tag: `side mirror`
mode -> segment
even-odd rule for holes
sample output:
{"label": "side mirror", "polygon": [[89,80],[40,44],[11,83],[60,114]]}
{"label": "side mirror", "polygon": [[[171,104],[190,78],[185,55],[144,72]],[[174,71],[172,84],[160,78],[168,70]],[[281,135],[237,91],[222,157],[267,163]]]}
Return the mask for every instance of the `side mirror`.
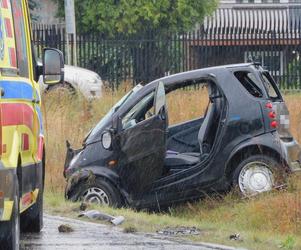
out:
{"label": "side mirror", "polygon": [[56,49],[49,48],[45,48],[43,54],[43,79],[45,84],[49,85],[53,85],[64,82],[64,62],[63,53],[60,51]]}

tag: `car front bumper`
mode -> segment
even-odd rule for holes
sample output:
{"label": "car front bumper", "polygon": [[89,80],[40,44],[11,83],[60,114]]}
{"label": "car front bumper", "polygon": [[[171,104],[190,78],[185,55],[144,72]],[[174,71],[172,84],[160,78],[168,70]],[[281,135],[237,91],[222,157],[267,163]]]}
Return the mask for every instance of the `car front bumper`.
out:
{"label": "car front bumper", "polygon": [[299,144],[295,139],[291,138],[292,139],[281,139],[282,148],[283,148],[285,156],[286,156],[287,162],[291,171],[294,172],[301,171],[301,148]]}
{"label": "car front bumper", "polygon": [[13,204],[13,195],[15,190],[14,180],[15,182],[14,174],[15,170],[13,169],[7,169],[2,166],[1,161],[0,163],[0,221],[6,221],[10,220],[12,212]]}

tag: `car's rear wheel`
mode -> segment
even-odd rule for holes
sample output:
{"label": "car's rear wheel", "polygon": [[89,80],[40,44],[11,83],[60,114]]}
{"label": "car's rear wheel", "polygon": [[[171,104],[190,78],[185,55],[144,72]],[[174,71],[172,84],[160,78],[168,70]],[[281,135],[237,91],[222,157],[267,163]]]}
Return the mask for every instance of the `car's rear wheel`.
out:
{"label": "car's rear wheel", "polygon": [[22,223],[21,224],[21,228],[22,232],[38,233],[42,230],[43,226],[43,188],[39,189],[39,193],[35,204],[26,211],[21,215],[21,219]]}
{"label": "car's rear wheel", "polygon": [[18,182],[17,182],[15,190],[14,198],[13,207],[11,218],[11,220],[7,222],[2,222],[0,228],[1,232],[6,232],[5,235],[1,235],[0,245],[0,249],[13,250],[19,250],[20,240],[20,225],[19,204],[19,191]]}
{"label": "car's rear wheel", "polygon": [[45,167],[45,156],[44,154],[43,159],[40,163],[39,163],[37,168],[38,174],[38,181],[39,185],[37,187],[39,190],[38,195],[36,199],[36,202],[29,208],[21,214],[21,231],[24,232],[34,233],[38,233],[42,230],[43,226],[43,201],[44,189]]}
{"label": "car's rear wheel", "polygon": [[86,203],[90,203],[104,206],[119,207],[122,205],[121,202],[121,198],[120,194],[116,188],[110,183],[104,179],[96,178],[94,182],[93,183],[85,182],[80,183],[77,187],[75,192],[73,192],[75,197],[71,197],[72,200],[78,200],[82,201]]}
{"label": "car's rear wheel", "polygon": [[49,92],[57,94],[68,95],[75,95],[76,93],[76,91],[72,85],[67,82],[65,82],[63,83],[57,84],[52,86],[48,88],[46,92]]}
{"label": "car's rear wheel", "polygon": [[238,187],[240,192],[245,196],[252,196],[263,192],[267,192],[272,190],[275,186],[284,181],[284,175],[280,179],[281,168],[280,164],[272,158],[267,156],[261,155],[255,155],[249,157],[242,161],[234,172],[233,177],[233,181],[234,185]]}

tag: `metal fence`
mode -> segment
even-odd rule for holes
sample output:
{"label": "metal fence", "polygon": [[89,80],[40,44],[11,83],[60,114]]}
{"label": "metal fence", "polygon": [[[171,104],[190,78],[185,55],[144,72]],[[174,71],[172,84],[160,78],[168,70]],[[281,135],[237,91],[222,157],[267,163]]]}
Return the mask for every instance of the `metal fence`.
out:
{"label": "metal fence", "polygon": [[[97,72],[103,79],[113,84],[129,81],[135,83],[146,83],[161,76],[209,66],[255,61],[259,62],[269,70],[283,89],[300,90],[301,86],[301,6],[288,6],[280,5],[273,8],[219,8],[212,16],[205,18],[204,22],[193,32],[182,34],[167,34],[161,37],[151,33],[145,36],[123,37],[108,39],[99,34],[78,34],[76,42],[77,65]],[[37,49],[38,55],[41,55],[42,48],[46,46],[60,48],[67,56],[67,46],[64,27],[33,25],[33,39]],[[71,40],[69,44],[73,45],[75,41]]]}

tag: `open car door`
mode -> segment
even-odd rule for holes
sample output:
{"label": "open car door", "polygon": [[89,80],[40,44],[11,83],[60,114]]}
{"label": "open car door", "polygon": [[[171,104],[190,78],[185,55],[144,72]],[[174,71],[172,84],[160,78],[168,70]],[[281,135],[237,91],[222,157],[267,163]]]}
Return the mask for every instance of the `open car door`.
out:
{"label": "open car door", "polygon": [[[164,160],[166,152],[166,131],[168,124],[167,118],[165,90],[163,82],[159,82],[155,91],[140,99],[132,109],[125,116],[122,120],[122,130],[119,135],[120,150],[119,167],[119,174],[124,187],[126,187],[127,191],[132,194],[140,194],[146,191],[154,181],[161,177],[163,173],[164,164]],[[149,113],[151,109],[154,113]]]}

